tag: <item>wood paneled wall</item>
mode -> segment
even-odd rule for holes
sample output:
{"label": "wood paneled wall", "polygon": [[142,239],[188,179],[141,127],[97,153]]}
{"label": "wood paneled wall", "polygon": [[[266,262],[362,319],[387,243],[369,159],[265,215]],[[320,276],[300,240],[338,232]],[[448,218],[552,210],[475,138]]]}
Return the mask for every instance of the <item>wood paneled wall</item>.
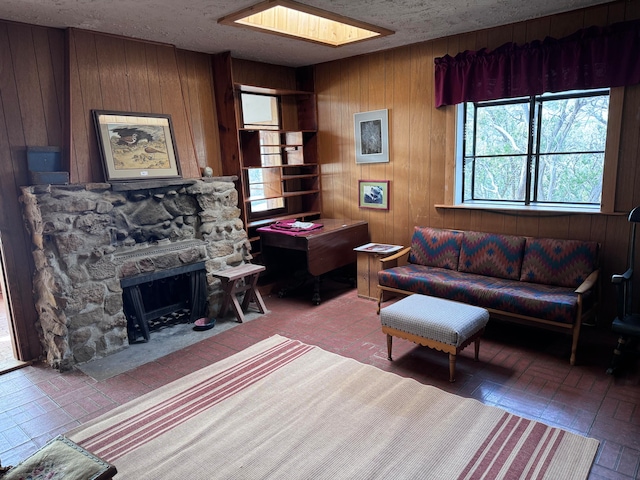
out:
{"label": "wood paneled wall", "polygon": [[209,55],[179,50],[171,46],[150,43],[79,30],[71,29],[69,33],[69,72],[71,109],[70,174],[72,183],[97,182],[104,179],[91,109],[166,114],[171,114],[176,145],[183,178],[199,178],[204,166],[210,166],[216,175],[221,175],[220,151],[213,85],[211,60]]}
{"label": "wood paneled wall", "polygon": [[20,193],[19,187],[28,183],[28,171],[26,157],[26,146],[62,145],[65,113],[64,92],[65,79],[64,66],[64,31],[5,22],[0,22],[0,233],[4,257],[4,264],[8,287],[5,297],[10,299],[11,312],[16,321],[14,332],[20,354],[19,359],[26,360],[36,357],[41,353],[35,322],[37,317],[32,294],[32,282],[33,260],[31,254],[30,239],[24,227],[19,199]]}
{"label": "wood paneled wall", "polygon": [[236,83],[259,86],[264,86],[276,89],[295,90],[299,88],[296,84],[296,80],[295,69],[290,67],[272,65],[259,62],[237,59],[233,59],[231,64],[233,81]]}
{"label": "wood paneled wall", "polygon": [[[608,304],[604,316],[612,317],[612,292],[607,278],[625,267],[629,225],[623,215],[579,215],[559,217],[504,215],[477,211],[437,209],[433,206],[452,199],[455,136],[454,108],[433,108],[433,59],[446,53],[455,54],[465,49],[494,48],[509,40],[521,43],[550,36],[564,36],[591,24],[603,25],[640,17],[640,0],[630,0],[448,38],[316,66],[316,90],[318,94],[319,136],[324,216],[368,220],[372,241],[408,244],[414,225],[426,225],[497,232],[597,240],[603,244],[603,296]],[[66,31],[0,21],[0,228],[17,338],[25,360],[39,355],[40,348],[36,332],[31,280],[33,271],[30,242],[22,221],[19,186],[27,184],[26,146],[63,145],[72,182],[101,182],[103,175],[91,113],[91,109],[137,111],[172,115],[178,153],[184,178],[199,177],[203,166],[212,166],[215,175],[222,175],[211,56],[177,49],[173,47],[78,30]],[[625,212],[640,203],[639,130],[640,86],[625,88],[615,203],[616,211]],[[353,113],[384,108],[390,110],[390,164],[355,165]],[[233,60],[233,81],[277,88],[296,88],[295,69]],[[390,179],[390,211],[359,210],[357,186],[359,179]]]}
{"label": "wood paneled wall", "polygon": [[211,166],[216,176],[222,174],[211,61],[210,55],[179,50],[172,47],[77,30],[61,30],[0,21],[0,232],[5,260],[5,269],[9,290],[5,296],[10,298],[20,359],[27,360],[38,357],[41,352],[36,326],[37,315],[32,294],[33,259],[31,253],[31,242],[23,224],[19,187],[28,184],[26,146],[63,146],[65,167],[69,169],[72,183],[103,182],[104,176],[90,109],[116,110],[171,114],[182,173],[185,178],[200,177],[202,167]]}
{"label": "wood paneled wall", "polygon": [[[619,2],[501,27],[436,40],[368,55],[317,65],[315,78],[319,117],[319,154],[322,176],[323,216],[367,220],[372,241],[408,245],[414,226],[429,226],[548,237],[594,240],[602,243],[603,323],[610,322],[614,316],[613,289],[609,281],[611,274],[625,270],[628,245],[629,225],[624,215],[580,215],[546,216],[539,214],[503,214],[469,210],[436,208],[435,204],[451,204],[453,197],[455,150],[455,107],[434,108],[434,58],[467,50],[492,49],[510,41],[523,43],[549,36],[563,37],[589,25],[604,25],[640,17],[640,2]],[[640,145],[638,141],[640,101],[640,86],[625,88],[615,207],[616,212],[626,212],[640,203],[640,191],[637,187],[640,176]],[[359,165],[355,164],[353,113],[389,108],[390,163]],[[390,211],[358,209],[358,180],[390,180]]]}

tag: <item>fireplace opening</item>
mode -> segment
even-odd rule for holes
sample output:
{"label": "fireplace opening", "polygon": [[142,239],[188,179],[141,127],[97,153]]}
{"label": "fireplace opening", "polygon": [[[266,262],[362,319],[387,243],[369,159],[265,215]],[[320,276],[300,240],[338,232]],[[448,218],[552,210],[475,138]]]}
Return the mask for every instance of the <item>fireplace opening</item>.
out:
{"label": "fireplace opening", "polygon": [[207,307],[207,296],[206,271],[204,262],[191,264],[146,274],[141,274],[120,280],[123,291],[123,302],[124,310],[127,320],[128,343],[136,343],[140,338],[145,342],[149,340],[151,332],[163,328],[180,323],[191,323],[205,315]]}

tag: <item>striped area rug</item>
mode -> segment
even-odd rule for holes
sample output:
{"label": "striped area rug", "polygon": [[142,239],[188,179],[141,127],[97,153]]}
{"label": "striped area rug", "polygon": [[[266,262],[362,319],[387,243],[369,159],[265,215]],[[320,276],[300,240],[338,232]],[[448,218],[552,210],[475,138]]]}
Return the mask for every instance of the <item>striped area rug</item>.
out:
{"label": "striped area rug", "polygon": [[598,446],[598,441],[525,419],[471,399],[466,399],[281,336],[274,336],[222,361],[205,368],[124,405],[68,434],[69,438],[118,468],[118,477],[133,479],[209,479],[216,478],[251,479],[376,479],[586,479]]}

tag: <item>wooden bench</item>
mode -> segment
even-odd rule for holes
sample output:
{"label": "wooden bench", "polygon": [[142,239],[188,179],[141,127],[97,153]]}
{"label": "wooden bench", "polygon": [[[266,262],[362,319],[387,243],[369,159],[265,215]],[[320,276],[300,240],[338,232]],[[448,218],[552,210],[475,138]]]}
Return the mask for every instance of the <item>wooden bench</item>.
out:
{"label": "wooden bench", "polygon": [[[212,276],[221,280],[224,294],[224,298],[219,317],[224,317],[229,307],[233,306],[237,320],[241,324],[244,320],[244,314],[252,301],[260,313],[266,313],[266,307],[260,294],[256,287],[260,273],[266,269],[263,265],[245,264],[239,266],[226,269],[211,273]],[[243,292],[246,292],[241,305],[238,299],[237,295]]]}

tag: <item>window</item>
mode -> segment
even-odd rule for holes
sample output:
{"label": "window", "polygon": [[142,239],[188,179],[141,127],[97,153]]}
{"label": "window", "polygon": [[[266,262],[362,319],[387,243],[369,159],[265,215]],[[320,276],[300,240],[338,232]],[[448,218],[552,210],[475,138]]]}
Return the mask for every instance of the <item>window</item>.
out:
{"label": "window", "polygon": [[609,103],[609,89],[576,91],[504,100],[469,103],[461,105],[463,118],[459,132],[462,142],[459,163],[462,173],[458,179],[458,197],[463,203],[484,202],[529,205],[597,206],[601,205],[604,161]]}
{"label": "window", "polygon": [[[282,192],[282,182],[279,168],[282,164],[282,157],[278,132],[261,132],[260,139],[260,167],[248,168],[246,172],[250,198],[260,198],[249,203],[250,213],[259,215],[284,208],[284,199],[280,196]],[[278,101],[277,96],[253,94],[242,92],[241,97],[243,124],[243,128],[254,128],[262,130],[278,130],[280,126],[280,119]]]}
{"label": "window", "polygon": [[243,127],[248,128],[271,129],[276,130],[280,128],[280,124],[277,97],[268,95],[253,94],[242,92],[241,96]]}

